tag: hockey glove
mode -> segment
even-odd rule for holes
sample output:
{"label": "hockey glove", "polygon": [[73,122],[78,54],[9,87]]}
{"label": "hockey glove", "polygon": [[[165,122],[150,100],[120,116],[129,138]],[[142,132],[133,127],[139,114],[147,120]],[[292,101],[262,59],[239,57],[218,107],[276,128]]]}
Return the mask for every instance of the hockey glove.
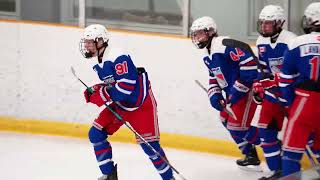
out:
{"label": "hockey glove", "polygon": [[95,92],[92,92],[93,90],[91,86],[90,88],[87,88],[84,92],[84,96],[87,104],[88,103],[90,102],[90,96]]}
{"label": "hockey glove", "polygon": [[225,104],[226,104],[221,92],[221,89],[216,87],[217,88],[213,88],[209,89],[208,93],[210,101],[212,107],[219,111],[223,111],[224,107],[225,109]]}
{"label": "hockey glove", "polygon": [[112,102],[112,101],[107,91],[107,87],[108,88],[105,84],[96,84],[98,85],[94,85],[92,88],[94,92],[91,94],[87,88],[86,91],[84,93],[86,100],[86,102],[90,102],[97,105],[99,107],[100,107],[106,103],[108,103]]}
{"label": "hockey glove", "polygon": [[264,93],[264,89],[261,83],[259,82],[255,82],[253,85],[253,100],[254,100],[256,104],[262,104],[262,102],[264,98],[265,94]]}
{"label": "hockey glove", "polygon": [[243,97],[249,92],[250,88],[243,84],[238,81],[235,81],[234,85],[233,86],[230,91],[230,94],[228,99],[228,103],[230,103],[232,105],[236,103],[237,101]]}
{"label": "hockey glove", "polygon": [[257,104],[261,104],[265,95],[265,90],[266,90],[270,89],[274,87],[278,87],[279,79],[279,75],[276,73],[273,78],[267,78],[260,80],[257,82],[253,84],[253,96],[254,100]]}
{"label": "hockey glove", "polygon": [[264,89],[266,90],[270,89],[274,87],[278,87],[279,81],[279,76],[280,75],[276,74],[275,73],[274,78],[264,78],[266,79],[259,80],[259,82]]}
{"label": "hockey glove", "polygon": [[225,101],[221,93],[219,94],[218,92],[216,95],[215,93],[212,97],[211,95],[210,102],[212,107],[219,111],[223,111],[225,107]]}

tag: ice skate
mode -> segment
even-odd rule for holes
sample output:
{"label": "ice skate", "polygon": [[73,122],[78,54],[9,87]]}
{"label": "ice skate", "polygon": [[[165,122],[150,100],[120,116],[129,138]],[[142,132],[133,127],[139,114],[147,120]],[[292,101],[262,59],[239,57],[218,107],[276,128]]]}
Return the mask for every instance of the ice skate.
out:
{"label": "ice skate", "polygon": [[260,180],[275,180],[280,178],[281,176],[281,171],[279,170],[275,171],[274,172],[271,176],[267,177],[262,177],[258,179]]}
{"label": "ice skate", "polygon": [[117,173],[117,163],[114,167],[113,172],[112,170],[111,174],[107,175],[104,175],[98,178],[98,180],[118,180]]}
{"label": "ice skate", "polygon": [[252,171],[261,172],[262,170],[261,166],[260,168],[260,163],[261,163],[257,154],[257,152],[255,146],[252,146],[250,150],[246,155],[244,158],[245,159],[240,159],[236,161],[236,162],[240,169],[246,170],[248,171]]}

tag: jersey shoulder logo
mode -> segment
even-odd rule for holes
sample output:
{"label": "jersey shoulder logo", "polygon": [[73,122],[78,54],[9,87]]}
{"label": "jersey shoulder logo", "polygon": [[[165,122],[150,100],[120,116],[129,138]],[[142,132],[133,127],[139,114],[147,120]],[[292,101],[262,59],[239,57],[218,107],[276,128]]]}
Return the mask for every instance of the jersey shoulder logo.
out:
{"label": "jersey shoulder logo", "polygon": [[230,53],[229,53],[232,60],[235,61],[239,61],[242,56],[245,56],[245,53],[239,48],[235,48],[236,52],[231,51]]}
{"label": "jersey shoulder logo", "polygon": [[214,67],[216,68],[212,68],[211,71],[214,75],[216,78],[218,83],[221,88],[224,88],[228,86],[228,84],[220,68],[221,67]]}

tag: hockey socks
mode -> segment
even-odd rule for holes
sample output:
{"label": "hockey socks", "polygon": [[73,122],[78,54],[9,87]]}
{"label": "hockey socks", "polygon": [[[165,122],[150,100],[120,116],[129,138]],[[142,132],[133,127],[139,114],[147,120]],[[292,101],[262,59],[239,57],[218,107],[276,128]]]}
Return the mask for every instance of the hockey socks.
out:
{"label": "hockey socks", "polygon": [[273,130],[262,128],[260,128],[259,131],[260,136],[261,140],[261,148],[263,149],[265,158],[268,166],[271,171],[276,171],[281,169],[281,145],[278,139],[277,138],[278,132],[277,130]]}
{"label": "hockey socks", "polygon": [[242,153],[242,154],[246,155],[250,150],[252,146],[252,144],[256,144],[256,145],[260,144],[260,140],[258,137],[258,130],[256,127],[252,126],[247,131],[243,131],[229,130],[232,137],[237,144]]}
{"label": "hockey socks", "polygon": [[[143,143],[141,144],[140,144],[145,153],[149,156],[149,158],[158,172],[162,178],[164,180],[169,180],[173,179],[173,173],[171,167],[164,161],[151,150],[148,146]],[[150,145],[158,152],[159,152],[162,157],[166,158],[165,154],[158,141],[153,141],[155,142],[149,142]]]}
{"label": "hockey socks", "polygon": [[242,169],[250,171],[261,171],[261,168],[259,167],[260,163],[259,157],[258,156],[254,145],[252,144],[260,144],[260,140],[258,137],[258,131],[256,127],[251,126],[248,131],[241,131],[229,130],[232,137],[237,144],[243,155],[244,153],[245,157],[236,161],[237,165]]}
{"label": "hockey socks", "polygon": [[107,175],[111,174],[114,168],[114,163],[112,160],[112,148],[110,144],[107,140],[107,133],[104,131],[98,130],[97,128],[93,127],[92,126],[89,132],[89,138],[91,143],[93,144],[94,150],[99,167],[102,173],[102,174]]}
{"label": "hockey socks", "polygon": [[282,176],[286,176],[293,173],[300,171],[301,165],[300,166],[300,161],[302,158],[303,153],[293,152],[288,151],[284,150],[283,152],[282,163]]}
{"label": "hockey socks", "polygon": [[248,141],[251,144],[259,145],[261,143],[260,140],[259,136],[259,132],[258,128],[254,126],[250,126],[250,127],[247,132],[245,136],[244,135],[244,139]]}

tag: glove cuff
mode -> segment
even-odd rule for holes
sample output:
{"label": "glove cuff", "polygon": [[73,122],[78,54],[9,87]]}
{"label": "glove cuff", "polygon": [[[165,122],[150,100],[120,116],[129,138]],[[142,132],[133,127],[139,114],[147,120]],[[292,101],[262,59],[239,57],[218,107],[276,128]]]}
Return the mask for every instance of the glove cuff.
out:
{"label": "glove cuff", "polygon": [[102,86],[99,90],[99,92],[100,96],[104,102],[106,102],[110,101],[110,98],[107,92],[107,88],[105,85],[103,88]]}
{"label": "glove cuff", "polygon": [[221,89],[218,87],[213,87],[215,88],[210,88],[208,91],[208,95],[210,99],[213,95],[218,93],[221,94]]}
{"label": "glove cuff", "polygon": [[233,86],[236,90],[240,92],[246,93],[251,89],[238,81],[235,81],[234,85]]}

